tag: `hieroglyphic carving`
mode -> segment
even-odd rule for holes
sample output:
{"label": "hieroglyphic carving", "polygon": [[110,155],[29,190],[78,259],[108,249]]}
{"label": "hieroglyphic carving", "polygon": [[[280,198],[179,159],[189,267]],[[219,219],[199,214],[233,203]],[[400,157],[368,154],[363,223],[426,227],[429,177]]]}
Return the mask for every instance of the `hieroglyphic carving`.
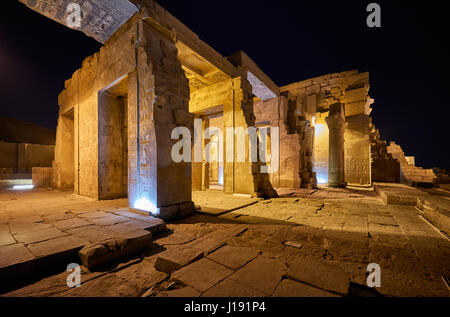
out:
{"label": "hieroglyphic carving", "polygon": [[81,24],[80,31],[102,43],[103,43],[123,25],[138,9],[133,4],[126,0],[107,0],[102,1],[86,0],[18,0],[33,10],[47,17],[64,25],[68,26],[66,17],[68,16],[67,7],[72,3],[79,4],[81,8]]}

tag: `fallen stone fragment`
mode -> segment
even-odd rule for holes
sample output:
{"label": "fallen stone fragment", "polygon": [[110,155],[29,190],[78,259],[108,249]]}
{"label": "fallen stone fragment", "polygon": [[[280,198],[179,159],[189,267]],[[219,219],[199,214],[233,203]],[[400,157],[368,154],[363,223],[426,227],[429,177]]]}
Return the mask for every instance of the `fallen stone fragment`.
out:
{"label": "fallen stone fragment", "polygon": [[282,243],[284,244],[284,245],[292,247],[299,249],[301,249],[303,245],[303,244],[291,241],[286,241]]}
{"label": "fallen stone fragment", "polygon": [[350,278],[348,274],[340,268],[338,267],[325,264],[313,259],[307,258],[302,258],[291,264],[287,273],[285,276],[288,278],[305,284],[341,295],[345,296],[348,294],[350,282]]}
{"label": "fallen stone fragment", "polygon": [[93,243],[86,245],[83,249],[78,252],[83,265],[87,267],[91,271],[103,265],[110,263],[148,248],[152,243],[152,235],[150,232],[143,230],[136,230],[125,234],[120,237],[107,240],[101,243]]}

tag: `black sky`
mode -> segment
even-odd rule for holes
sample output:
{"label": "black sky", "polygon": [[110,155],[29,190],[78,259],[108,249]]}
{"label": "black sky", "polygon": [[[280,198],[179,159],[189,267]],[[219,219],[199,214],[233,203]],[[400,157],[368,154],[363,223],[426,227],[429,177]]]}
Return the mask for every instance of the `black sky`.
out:
{"label": "black sky", "polygon": [[[450,169],[449,130],[449,116],[450,56],[448,13],[442,6],[443,1],[377,1],[382,7],[382,26],[379,30],[366,27],[366,7],[371,1],[324,1],[278,0],[274,1],[254,0],[159,0],[161,4],[225,57],[242,49],[280,86],[319,75],[353,69],[371,72],[371,95],[375,100],[372,117],[384,140],[394,140],[401,145],[408,155],[415,155],[417,164],[426,167],[440,166]],[[71,30],[30,10],[16,0],[6,0],[0,9],[0,116],[15,117],[55,129],[58,109],[57,96],[84,58],[98,51],[100,44],[79,32]]]}

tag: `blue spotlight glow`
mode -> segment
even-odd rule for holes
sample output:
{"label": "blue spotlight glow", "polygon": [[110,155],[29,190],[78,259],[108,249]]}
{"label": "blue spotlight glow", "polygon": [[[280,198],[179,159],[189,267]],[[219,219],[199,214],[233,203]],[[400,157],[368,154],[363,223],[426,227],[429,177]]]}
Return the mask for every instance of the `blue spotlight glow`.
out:
{"label": "blue spotlight glow", "polygon": [[32,185],[16,185],[11,189],[16,190],[30,190],[34,188],[34,186]]}
{"label": "blue spotlight glow", "polygon": [[152,213],[152,214],[157,215],[159,214],[155,205],[146,198],[139,198],[134,204],[134,208],[140,210]]}

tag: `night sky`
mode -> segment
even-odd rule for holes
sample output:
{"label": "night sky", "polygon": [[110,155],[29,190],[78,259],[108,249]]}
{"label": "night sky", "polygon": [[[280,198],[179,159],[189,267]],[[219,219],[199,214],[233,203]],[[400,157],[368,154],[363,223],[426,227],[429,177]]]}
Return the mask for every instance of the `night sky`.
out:
{"label": "night sky", "polygon": [[[448,12],[441,8],[442,1],[377,1],[382,7],[382,26],[379,30],[366,27],[367,1],[233,0],[222,1],[208,0],[162,0],[157,1],[194,31],[205,41],[225,57],[242,49],[280,86],[324,74],[354,69],[371,72],[371,95],[375,100],[372,114],[373,120],[385,140],[393,140],[400,144],[408,155],[415,155],[417,165],[429,168],[436,166],[450,169],[449,130],[450,121],[448,116],[450,77]],[[2,1],[0,13],[0,116],[14,117],[52,128],[56,127],[58,110],[57,97],[67,79],[80,67],[83,59],[99,50],[101,44],[79,32],[71,30],[34,12],[15,0]]]}

